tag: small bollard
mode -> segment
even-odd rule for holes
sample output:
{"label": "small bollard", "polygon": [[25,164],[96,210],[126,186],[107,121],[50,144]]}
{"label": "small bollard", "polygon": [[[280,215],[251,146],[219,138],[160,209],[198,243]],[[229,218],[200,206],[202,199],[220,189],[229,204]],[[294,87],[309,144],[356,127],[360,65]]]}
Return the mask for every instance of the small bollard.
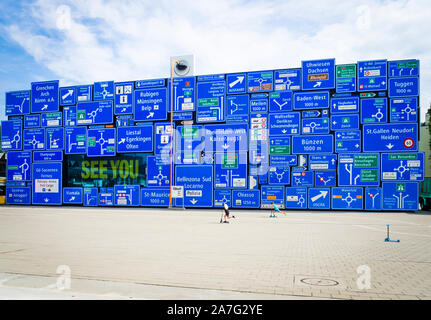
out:
{"label": "small bollard", "polygon": [[387,224],[387,239],[386,237],[384,241],[387,242],[400,242],[400,240],[391,240],[389,234],[389,224]]}

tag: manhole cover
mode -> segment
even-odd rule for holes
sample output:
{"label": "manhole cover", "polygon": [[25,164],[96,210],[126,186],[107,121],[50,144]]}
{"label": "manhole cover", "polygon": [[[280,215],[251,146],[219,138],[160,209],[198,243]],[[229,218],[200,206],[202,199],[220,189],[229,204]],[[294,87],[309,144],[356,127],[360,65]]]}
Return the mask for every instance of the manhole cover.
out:
{"label": "manhole cover", "polygon": [[331,279],[312,278],[304,278],[300,280],[302,283],[315,286],[335,286],[339,285],[339,282]]}

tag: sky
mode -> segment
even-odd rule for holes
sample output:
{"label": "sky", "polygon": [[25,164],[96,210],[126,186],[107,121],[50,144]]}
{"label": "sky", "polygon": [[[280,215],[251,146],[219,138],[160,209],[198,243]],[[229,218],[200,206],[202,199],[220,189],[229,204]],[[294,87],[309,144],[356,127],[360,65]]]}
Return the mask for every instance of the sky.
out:
{"label": "sky", "polygon": [[371,1],[340,1],[276,0],[256,1],[224,0],[202,1],[186,0],[179,1],[83,0],[58,1],[48,0],[31,1],[1,0],[0,5],[0,103],[1,108],[0,119],[4,119],[4,92],[29,89],[32,81],[59,80],[61,86],[93,83],[95,81],[113,80],[117,81],[151,79],[169,77],[169,57],[185,54],[193,54],[195,58],[195,75],[300,67],[302,60],[335,58],[337,64],[350,63],[366,60],[386,59],[391,60],[420,59],[420,102],[422,119],[431,102],[431,62],[431,0]]}

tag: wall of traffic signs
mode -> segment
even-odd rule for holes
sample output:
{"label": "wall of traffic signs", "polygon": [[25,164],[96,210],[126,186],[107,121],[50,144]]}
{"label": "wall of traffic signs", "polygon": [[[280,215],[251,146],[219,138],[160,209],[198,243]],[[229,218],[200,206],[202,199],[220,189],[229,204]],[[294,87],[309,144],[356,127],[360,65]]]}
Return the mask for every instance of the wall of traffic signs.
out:
{"label": "wall of traffic signs", "polygon": [[[184,186],[184,199],[176,199],[173,205],[189,207],[220,207],[225,203],[234,208],[268,208],[273,203],[285,209],[396,210],[418,210],[418,183],[424,179],[424,155],[418,151],[419,95],[419,60],[377,60],[337,65],[334,58],[301,62],[300,68],[174,78],[172,93],[169,79],[162,79],[121,82],[107,81],[86,85],[60,87],[59,80],[31,83],[31,89],[6,93],[5,112],[9,119],[1,124],[1,149],[8,152],[7,167],[7,204],[167,207],[169,199],[171,143],[173,154],[173,185]],[[172,98],[174,126],[169,125]]]}

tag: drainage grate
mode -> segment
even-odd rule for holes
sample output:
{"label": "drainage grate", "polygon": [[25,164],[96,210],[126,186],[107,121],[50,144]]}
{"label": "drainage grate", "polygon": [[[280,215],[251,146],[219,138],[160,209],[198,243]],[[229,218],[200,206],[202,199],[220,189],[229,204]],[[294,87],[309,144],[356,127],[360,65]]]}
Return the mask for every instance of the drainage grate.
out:
{"label": "drainage grate", "polygon": [[308,285],[319,286],[335,286],[339,285],[339,282],[335,280],[330,279],[314,278],[304,278],[300,279],[300,283],[301,282]]}

